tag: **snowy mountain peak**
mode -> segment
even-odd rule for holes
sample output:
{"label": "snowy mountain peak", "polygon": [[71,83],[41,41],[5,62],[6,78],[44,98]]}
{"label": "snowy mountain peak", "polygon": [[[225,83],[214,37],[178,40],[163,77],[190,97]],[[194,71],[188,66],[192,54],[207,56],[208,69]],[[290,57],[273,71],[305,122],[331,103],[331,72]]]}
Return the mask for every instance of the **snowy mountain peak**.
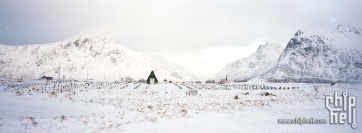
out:
{"label": "snowy mountain peak", "polygon": [[169,70],[175,76],[179,77],[179,78],[187,81],[198,80],[200,79],[199,75],[195,72],[192,70],[182,65],[170,62],[165,58],[161,55],[157,54],[150,56],[154,61],[160,64],[165,67],[165,69]]}
{"label": "snowy mountain peak", "polygon": [[114,40],[108,36],[100,34],[87,33],[89,34],[84,34],[77,36],[76,36],[72,39],[83,38],[97,39],[101,39]]}
{"label": "snowy mountain peak", "polygon": [[123,77],[130,76],[136,79],[146,78],[151,70],[154,70],[155,74],[161,79],[165,78],[169,79],[178,80],[184,79],[153,60],[149,57],[141,53],[133,51],[119,44],[110,38],[102,36],[88,36],[82,36],[64,41],[48,44],[41,44],[18,46],[4,45],[0,45],[0,75],[3,78],[20,78],[35,79],[40,76],[63,77],[67,79],[94,79],[103,80],[107,79],[118,80]]}
{"label": "snowy mountain peak", "polygon": [[264,45],[262,44],[258,47],[257,52],[268,52],[266,51],[276,49],[280,48],[281,45],[277,43],[271,42],[266,42]]}
{"label": "snowy mountain peak", "polygon": [[343,33],[352,33],[360,35],[362,34],[362,29],[357,28],[349,25],[343,24],[339,25],[338,25],[335,31]]}
{"label": "snowy mountain peak", "polygon": [[266,42],[264,45],[260,45],[256,51],[256,52],[249,56],[230,63],[225,66],[220,72],[210,79],[217,80],[224,79],[227,74],[228,80],[249,80],[253,78],[257,77],[261,75],[273,67],[277,61],[284,48],[279,44],[270,42]]}
{"label": "snowy mountain peak", "polygon": [[296,37],[299,36],[303,35],[305,31],[303,30],[298,30],[295,34],[294,36]]}
{"label": "snowy mountain peak", "polygon": [[275,46],[279,46],[280,44],[268,41],[263,45],[270,45]]}
{"label": "snowy mountain peak", "polygon": [[104,44],[102,45],[109,44],[107,45],[111,44],[112,45],[117,44],[117,42],[110,38],[105,36],[97,35],[83,35],[77,38],[72,39],[70,42],[71,43],[75,44],[77,46],[80,44],[89,44],[87,43],[96,44]]}
{"label": "snowy mountain peak", "polygon": [[335,31],[337,32],[321,34],[312,34],[310,33],[301,35],[299,31],[291,38],[283,52],[280,56],[276,65],[266,73],[261,76],[261,79],[270,82],[355,82],[362,81],[362,77],[360,76],[362,73],[362,50],[361,46],[362,42],[362,36],[360,36],[361,30],[352,26],[344,25],[339,25]]}

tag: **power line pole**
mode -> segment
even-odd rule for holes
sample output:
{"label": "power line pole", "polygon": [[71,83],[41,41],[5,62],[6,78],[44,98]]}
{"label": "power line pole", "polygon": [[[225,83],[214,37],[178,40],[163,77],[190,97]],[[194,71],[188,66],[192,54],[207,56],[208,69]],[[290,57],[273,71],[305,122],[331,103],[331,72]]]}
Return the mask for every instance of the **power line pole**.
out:
{"label": "power line pole", "polygon": [[60,66],[59,69],[59,79],[58,83],[60,83]]}

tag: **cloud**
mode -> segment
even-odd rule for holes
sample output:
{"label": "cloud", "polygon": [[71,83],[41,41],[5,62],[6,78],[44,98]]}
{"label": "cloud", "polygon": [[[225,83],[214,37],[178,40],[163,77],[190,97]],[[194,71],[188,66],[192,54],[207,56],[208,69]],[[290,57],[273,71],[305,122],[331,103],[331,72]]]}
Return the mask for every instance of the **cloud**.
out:
{"label": "cloud", "polygon": [[166,52],[162,54],[163,56],[171,62],[183,65],[194,70],[197,73],[203,76],[204,79],[207,79],[213,76],[223,68],[226,64],[244,57],[246,57],[250,55],[255,52],[259,45],[263,44],[265,43],[254,43],[251,45],[242,47],[238,46],[224,46],[210,47],[205,49],[174,52]]}
{"label": "cloud", "polygon": [[[83,34],[92,33],[103,34],[112,38],[121,44],[135,51],[142,52],[147,54],[156,53],[167,56],[171,59],[201,71],[206,74],[215,73],[231,59],[237,59],[236,49],[243,50],[268,41],[279,43],[285,46],[294,33],[300,29],[316,33],[331,32],[337,25],[344,23],[358,27],[362,22],[362,18],[358,17],[362,12],[362,1],[350,0],[339,1],[331,0],[294,0],[290,1],[282,0],[265,1],[261,0],[230,0],[220,1],[198,0],[175,0],[171,1],[155,0],[110,1],[66,0],[52,1],[35,0],[31,1],[0,1],[0,26],[18,27],[10,34],[6,34],[0,43],[11,44],[27,44],[55,42]],[[54,17],[55,15],[57,22],[49,23]],[[48,21],[44,21],[44,16],[48,16]],[[7,40],[7,38],[23,38],[19,39]],[[239,59],[246,55],[240,55]],[[210,70],[206,71],[210,66]]]}
{"label": "cloud", "polygon": [[49,20],[54,17],[52,15],[51,16],[50,14],[47,20],[47,21],[51,21]]}
{"label": "cloud", "polygon": [[[253,42],[268,41],[272,41],[280,43],[284,45],[294,33],[301,28],[309,31],[328,32],[339,24],[344,23],[357,26],[362,22],[361,18],[355,17],[362,13],[362,1],[347,1],[340,2],[331,0],[313,1],[315,0],[299,1],[288,1],[282,0],[266,1],[252,0],[234,1],[230,0],[222,1],[208,1],[204,0],[190,1],[181,0],[169,1],[163,1],[159,0],[151,1],[146,0],[126,1],[106,1],[98,2],[81,0],[77,1],[68,0],[60,1],[48,1],[37,0],[33,1],[25,1],[13,4],[3,4],[5,8],[0,12],[9,13],[1,17],[8,20],[13,15],[18,17],[33,16],[27,21],[34,20],[36,24],[30,26],[52,32],[67,32],[67,37],[71,37],[77,34],[85,33],[85,31],[100,32],[107,34],[122,44],[134,50],[143,52],[156,51],[161,52],[165,49],[169,51],[173,51],[197,49],[203,49],[206,47],[211,47],[229,45],[235,45],[242,46],[249,45]],[[37,17],[41,17],[44,15],[48,16],[47,20],[49,21],[55,16],[57,16],[57,23],[45,24],[37,22]],[[26,20],[22,21],[26,26]],[[54,34],[47,34],[48,37]],[[151,45],[154,47],[146,47]]]}

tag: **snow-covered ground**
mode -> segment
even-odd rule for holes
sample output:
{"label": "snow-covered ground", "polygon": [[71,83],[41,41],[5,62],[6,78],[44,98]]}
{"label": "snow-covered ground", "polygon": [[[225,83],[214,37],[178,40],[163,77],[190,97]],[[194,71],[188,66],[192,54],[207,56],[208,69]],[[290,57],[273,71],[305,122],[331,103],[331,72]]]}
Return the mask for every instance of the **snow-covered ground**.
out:
{"label": "snow-covered ground", "polygon": [[[334,91],[338,91],[339,96],[344,91],[357,97],[357,124],[361,125],[362,117],[361,101],[362,97],[362,84],[337,84],[333,86],[329,84],[312,84],[290,83],[286,84],[276,83],[241,83],[251,85],[265,85],[290,88],[283,90],[243,90],[234,88],[230,90],[220,87],[220,89],[197,89],[197,96],[188,96],[189,88],[198,88],[192,85],[159,84],[155,85],[111,82],[86,85],[85,82],[79,82],[69,87],[51,85],[46,87],[44,85],[32,86],[27,88],[19,87],[8,88],[9,81],[1,80],[0,85],[0,132],[117,132],[240,132],[360,132],[360,127],[352,129],[350,124],[334,125],[329,124],[329,112],[325,106],[325,95],[332,96]],[[326,119],[328,124],[278,124],[277,119],[293,119],[302,118]],[[259,92],[268,92],[273,95],[261,96]],[[249,91],[249,96],[241,94]],[[292,87],[299,87],[299,89],[292,89]],[[238,94],[238,99],[233,98]]]}

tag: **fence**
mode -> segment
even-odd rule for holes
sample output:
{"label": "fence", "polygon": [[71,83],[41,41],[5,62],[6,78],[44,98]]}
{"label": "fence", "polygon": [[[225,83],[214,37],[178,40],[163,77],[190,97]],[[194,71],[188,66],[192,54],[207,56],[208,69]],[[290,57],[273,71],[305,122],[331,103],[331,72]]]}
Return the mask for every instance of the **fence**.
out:
{"label": "fence", "polygon": [[50,85],[58,83],[58,84],[63,83],[69,83],[73,81],[71,80],[63,80],[61,81],[56,81],[40,82],[25,83],[17,84],[8,84],[8,87],[26,87],[30,86],[45,85]]}

